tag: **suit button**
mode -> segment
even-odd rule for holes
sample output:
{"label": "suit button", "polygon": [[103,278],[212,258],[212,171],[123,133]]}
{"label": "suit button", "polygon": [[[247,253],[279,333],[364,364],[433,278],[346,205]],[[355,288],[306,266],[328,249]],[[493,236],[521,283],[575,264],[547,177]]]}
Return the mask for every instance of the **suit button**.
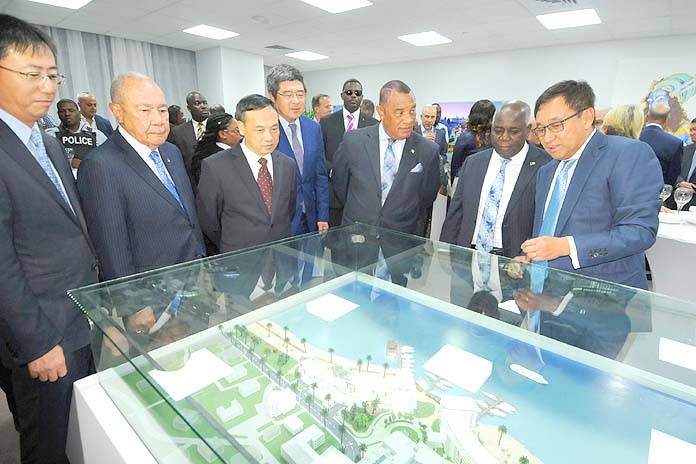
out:
{"label": "suit button", "polygon": [[202,254],[197,254],[196,257],[196,259],[200,259],[204,257],[203,256]]}

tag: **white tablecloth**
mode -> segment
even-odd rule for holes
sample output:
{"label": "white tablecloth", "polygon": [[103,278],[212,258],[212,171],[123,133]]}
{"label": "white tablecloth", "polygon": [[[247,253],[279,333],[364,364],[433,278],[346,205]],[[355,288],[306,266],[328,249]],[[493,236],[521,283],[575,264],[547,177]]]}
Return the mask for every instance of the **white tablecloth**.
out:
{"label": "white tablecloth", "polygon": [[696,225],[688,223],[678,224],[672,224],[660,223],[656,243],[646,253],[651,270],[652,276],[653,291],[667,295],[692,301],[696,300],[696,280],[694,276],[694,265],[696,261]]}

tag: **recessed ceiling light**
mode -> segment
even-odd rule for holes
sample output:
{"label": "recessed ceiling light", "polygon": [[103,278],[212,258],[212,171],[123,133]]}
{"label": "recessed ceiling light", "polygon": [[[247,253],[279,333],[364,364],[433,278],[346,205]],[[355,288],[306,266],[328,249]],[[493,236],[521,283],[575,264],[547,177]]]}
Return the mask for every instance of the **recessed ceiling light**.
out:
{"label": "recessed ceiling light", "polygon": [[300,0],[303,2],[334,14],[369,6],[374,5],[370,1],[364,0],[343,0],[339,1],[335,0]]}
{"label": "recessed ceiling light", "polygon": [[32,2],[50,5],[60,7],[72,9],[79,9],[87,4],[91,2],[91,0],[28,0]]}
{"label": "recessed ceiling light", "polygon": [[584,9],[580,10],[570,11],[565,12],[537,15],[536,17],[546,28],[550,30],[575,27],[598,24],[602,22],[597,13],[594,9]]}
{"label": "recessed ceiling light", "polygon": [[425,32],[407,35],[399,36],[398,39],[409,43],[416,46],[426,46],[442,44],[453,42],[449,39],[433,31],[429,31]]}
{"label": "recessed ceiling light", "polygon": [[183,30],[183,32],[217,40],[222,40],[238,36],[238,33],[202,24],[200,25]]}
{"label": "recessed ceiling light", "polygon": [[329,58],[326,56],[309,51],[299,51],[285,54],[285,56],[302,60],[309,61],[314,61]]}

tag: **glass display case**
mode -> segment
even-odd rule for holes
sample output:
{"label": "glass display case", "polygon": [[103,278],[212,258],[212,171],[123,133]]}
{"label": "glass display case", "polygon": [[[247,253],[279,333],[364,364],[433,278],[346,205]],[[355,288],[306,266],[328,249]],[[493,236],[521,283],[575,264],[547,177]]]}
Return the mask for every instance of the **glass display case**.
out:
{"label": "glass display case", "polygon": [[386,230],[357,224],[74,290],[68,292],[93,323],[93,348],[100,384],[158,462],[229,463],[565,463],[696,463],[696,307],[693,303]]}

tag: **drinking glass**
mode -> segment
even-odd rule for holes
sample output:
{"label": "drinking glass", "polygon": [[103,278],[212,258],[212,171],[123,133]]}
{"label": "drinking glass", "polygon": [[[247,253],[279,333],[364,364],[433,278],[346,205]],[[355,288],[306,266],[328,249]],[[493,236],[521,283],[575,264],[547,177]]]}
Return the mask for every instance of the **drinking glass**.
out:
{"label": "drinking glass", "polygon": [[659,196],[660,200],[664,202],[671,196],[673,189],[672,185],[668,184],[664,184]]}
{"label": "drinking glass", "polygon": [[681,187],[676,189],[674,193],[674,198],[678,208],[678,212],[681,212],[683,206],[689,202],[692,198],[693,194],[693,190],[690,188],[685,188]]}

